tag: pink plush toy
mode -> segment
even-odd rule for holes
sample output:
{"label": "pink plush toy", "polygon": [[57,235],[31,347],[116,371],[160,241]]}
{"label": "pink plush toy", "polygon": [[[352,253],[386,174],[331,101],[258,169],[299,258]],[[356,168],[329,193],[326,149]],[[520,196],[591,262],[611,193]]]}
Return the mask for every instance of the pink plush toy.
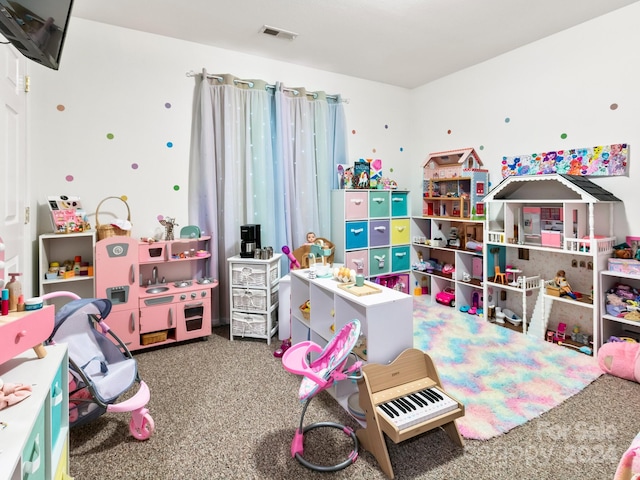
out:
{"label": "pink plush toy", "polygon": [[606,373],[640,383],[640,343],[623,341],[615,342],[610,341],[602,346],[598,351],[598,363],[601,369]]}

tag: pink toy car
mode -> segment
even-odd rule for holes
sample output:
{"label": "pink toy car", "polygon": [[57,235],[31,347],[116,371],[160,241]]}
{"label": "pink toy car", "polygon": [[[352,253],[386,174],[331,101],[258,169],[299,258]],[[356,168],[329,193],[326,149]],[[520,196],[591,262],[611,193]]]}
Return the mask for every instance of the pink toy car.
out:
{"label": "pink toy car", "polygon": [[443,290],[437,293],[435,297],[436,301],[441,304],[450,306],[451,307],[455,307],[455,293],[454,289],[448,287]]}

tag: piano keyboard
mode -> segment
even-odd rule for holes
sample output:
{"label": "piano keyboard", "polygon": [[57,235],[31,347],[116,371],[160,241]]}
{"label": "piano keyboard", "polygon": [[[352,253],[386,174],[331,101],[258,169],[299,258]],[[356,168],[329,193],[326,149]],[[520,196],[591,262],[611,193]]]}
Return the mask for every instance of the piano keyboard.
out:
{"label": "piano keyboard", "polygon": [[383,416],[400,430],[405,429],[419,423],[421,423],[454,410],[459,407],[458,403],[450,398],[443,392],[434,386],[384,403],[378,404],[376,407],[377,412]]}

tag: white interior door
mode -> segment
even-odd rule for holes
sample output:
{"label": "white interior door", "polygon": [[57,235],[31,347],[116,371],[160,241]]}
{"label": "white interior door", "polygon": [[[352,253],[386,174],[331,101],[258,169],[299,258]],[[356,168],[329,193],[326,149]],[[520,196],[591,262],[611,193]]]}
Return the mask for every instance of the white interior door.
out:
{"label": "white interior door", "polygon": [[0,234],[5,246],[4,272],[0,272],[0,280],[8,281],[8,272],[23,272],[21,281],[25,295],[31,295],[32,262],[28,247],[28,214],[26,210],[28,196],[27,173],[26,128],[26,102],[25,81],[26,59],[12,47],[2,44],[0,49]]}

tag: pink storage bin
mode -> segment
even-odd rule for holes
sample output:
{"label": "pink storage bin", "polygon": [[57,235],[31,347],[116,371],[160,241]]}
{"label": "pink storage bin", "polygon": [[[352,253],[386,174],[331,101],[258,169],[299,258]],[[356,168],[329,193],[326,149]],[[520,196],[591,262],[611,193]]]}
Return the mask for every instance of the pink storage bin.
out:
{"label": "pink storage bin", "polygon": [[640,261],[632,259],[609,258],[608,263],[608,269],[611,271],[619,272],[627,274],[640,275]]}

